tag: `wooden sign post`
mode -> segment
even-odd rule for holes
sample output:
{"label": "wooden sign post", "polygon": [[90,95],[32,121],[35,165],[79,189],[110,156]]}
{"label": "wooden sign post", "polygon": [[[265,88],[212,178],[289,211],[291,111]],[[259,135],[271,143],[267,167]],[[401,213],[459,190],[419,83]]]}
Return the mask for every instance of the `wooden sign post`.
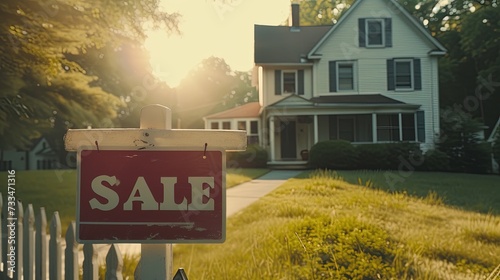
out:
{"label": "wooden sign post", "polygon": [[140,129],[82,129],[68,130],[65,139],[66,151],[78,151],[77,235],[79,242],[106,243],[141,243],[141,261],[138,269],[140,279],[172,279],[173,260],[172,243],[222,243],[225,239],[225,150],[246,150],[246,131],[212,130],[171,130],[171,112],[169,108],[159,105],[148,105],[141,110]]}

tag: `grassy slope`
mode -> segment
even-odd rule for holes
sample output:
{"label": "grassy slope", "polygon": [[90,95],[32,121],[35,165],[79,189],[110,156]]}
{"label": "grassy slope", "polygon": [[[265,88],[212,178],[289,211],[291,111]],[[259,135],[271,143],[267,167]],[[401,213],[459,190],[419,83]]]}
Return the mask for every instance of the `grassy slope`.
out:
{"label": "grassy slope", "polygon": [[[292,179],[275,191],[236,215],[228,219],[226,243],[218,245],[180,245],[175,248],[175,267],[185,267],[190,279],[361,279],[361,274],[365,273],[365,279],[409,279],[474,279],[485,276],[500,263],[500,217],[461,210],[444,205],[442,200],[434,196],[418,198],[399,193],[392,194],[384,191],[352,185],[334,178],[336,174],[325,174],[312,179]],[[322,248],[332,248],[325,252]]]}
{"label": "grassy slope", "polygon": [[355,184],[366,185],[369,181],[374,188],[389,191],[405,192],[412,196],[421,197],[426,197],[431,193],[442,199],[445,204],[452,206],[458,207],[465,210],[500,215],[500,176],[496,175],[485,175],[454,173],[426,172],[408,173],[393,171],[338,171],[337,174],[348,182]]}
{"label": "grassy slope", "polygon": [[[58,211],[60,216],[63,229],[65,231],[69,223],[75,219],[76,201],[76,170],[43,170],[39,171],[20,171],[16,172],[16,197],[24,203],[32,203],[36,214],[40,207],[45,207],[47,217],[49,224],[53,211]],[[228,188],[260,176],[269,171],[266,169],[227,169],[226,186]],[[5,187],[7,183],[7,172],[0,172],[0,191],[5,198],[7,195]],[[27,205],[23,205],[25,209]]]}

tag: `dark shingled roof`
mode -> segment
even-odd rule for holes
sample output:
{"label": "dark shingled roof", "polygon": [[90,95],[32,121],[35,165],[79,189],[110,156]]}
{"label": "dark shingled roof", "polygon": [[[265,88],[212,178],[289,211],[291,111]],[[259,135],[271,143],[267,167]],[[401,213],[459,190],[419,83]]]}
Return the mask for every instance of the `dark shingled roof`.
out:
{"label": "dark shingled roof", "polygon": [[315,103],[338,104],[406,104],[406,103],[384,96],[380,94],[371,94],[367,95],[338,95],[315,97],[310,100]]}
{"label": "dark shingled roof", "polygon": [[254,25],[254,61],[256,64],[263,63],[300,63],[301,57],[306,57],[309,52],[316,44],[327,32],[332,27],[331,25],[319,26],[303,26],[299,27],[279,26],[274,26]]}

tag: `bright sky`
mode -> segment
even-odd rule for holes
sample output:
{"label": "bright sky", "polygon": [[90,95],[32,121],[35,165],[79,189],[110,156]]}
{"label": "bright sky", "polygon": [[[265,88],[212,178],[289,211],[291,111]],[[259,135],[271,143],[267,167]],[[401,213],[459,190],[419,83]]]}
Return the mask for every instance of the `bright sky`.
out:
{"label": "bright sky", "polygon": [[145,45],[150,52],[152,66],[157,77],[167,82],[169,86],[174,87],[178,85],[182,78],[202,60],[211,56],[221,57],[228,63],[232,70],[247,71],[253,67],[253,24],[279,25],[287,19],[290,9],[290,0],[162,0],[162,5],[167,12],[179,12],[182,16],[179,27],[182,34],[169,36],[163,31],[151,31]]}

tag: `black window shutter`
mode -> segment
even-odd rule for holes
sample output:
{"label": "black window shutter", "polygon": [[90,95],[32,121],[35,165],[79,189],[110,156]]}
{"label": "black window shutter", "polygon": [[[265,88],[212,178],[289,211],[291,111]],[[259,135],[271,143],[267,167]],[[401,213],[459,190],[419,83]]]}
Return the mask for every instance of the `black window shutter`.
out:
{"label": "black window shutter", "polygon": [[390,18],[385,18],[385,46],[388,47],[392,47],[392,19]]}
{"label": "black window shutter", "polygon": [[304,95],[305,92],[304,87],[304,70],[298,70],[298,94],[300,95]]}
{"label": "black window shutter", "polygon": [[280,95],[282,94],[281,83],[281,70],[275,70],[275,95]]}
{"label": "black window shutter", "polygon": [[366,36],[365,31],[366,33],[365,26],[365,19],[363,18],[359,18],[358,21],[358,29],[359,43],[359,47],[366,47]]}
{"label": "black window shutter", "polygon": [[395,90],[395,74],[394,63],[394,59],[391,59],[387,60],[387,82],[388,90]]}
{"label": "black window shutter", "polygon": [[425,112],[423,111],[418,111],[416,112],[417,118],[417,138],[419,142],[424,143],[425,141],[426,136],[425,135]]}
{"label": "black window shutter", "polygon": [[337,82],[336,65],[336,61],[330,61],[329,64],[329,91],[332,92],[337,92],[337,87],[336,80]]}
{"label": "black window shutter", "polygon": [[421,71],[421,66],[420,59],[415,59],[413,60],[413,64],[414,70],[413,68],[414,78],[414,90],[422,90]]}

